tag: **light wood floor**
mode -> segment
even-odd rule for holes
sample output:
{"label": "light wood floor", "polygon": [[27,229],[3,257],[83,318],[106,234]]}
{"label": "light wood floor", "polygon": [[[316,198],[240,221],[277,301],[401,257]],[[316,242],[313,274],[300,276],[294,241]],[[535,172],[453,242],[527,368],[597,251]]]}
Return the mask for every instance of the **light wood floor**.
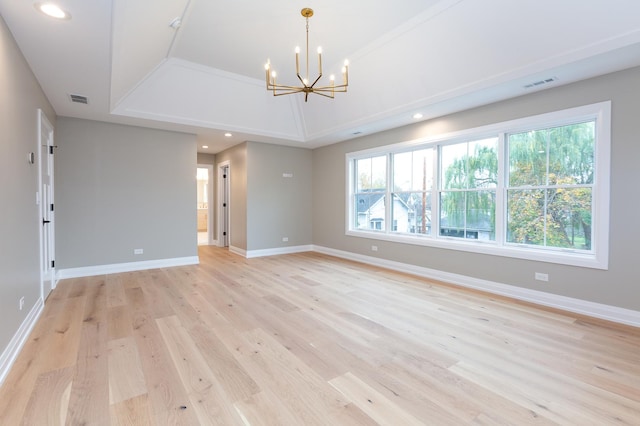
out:
{"label": "light wood floor", "polygon": [[313,253],[297,254],[247,260],[215,247],[200,247],[201,265],[61,281],[48,299],[45,310],[0,391],[0,425],[106,424],[159,425],[353,425],[572,424],[577,425],[640,424],[640,330],[541,308]]}

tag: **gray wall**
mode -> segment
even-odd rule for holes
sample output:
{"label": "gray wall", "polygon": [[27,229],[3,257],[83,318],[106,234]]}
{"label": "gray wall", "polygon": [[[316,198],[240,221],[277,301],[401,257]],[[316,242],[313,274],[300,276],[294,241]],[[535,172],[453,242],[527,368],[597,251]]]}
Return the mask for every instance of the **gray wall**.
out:
{"label": "gray wall", "polygon": [[[12,338],[40,297],[39,234],[40,226],[38,208],[35,202],[38,189],[38,166],[27,164],[27,154],[38,151],[37,110],[42,108],[52,125],[56,125],[54,112],[16,44],[3,19],[0,16],[0,272],[0,351],[2,355]],[[18,300],[25,296],[25,304],[22,312],[18,308]]]}
{"label": "gray wall", "polygon": [[[640,116],[640,97],[637,89],[640,85],[640,68],[636,68],[548,90],[479,108],[317,149],[313,153],[313,242],[317,245],[406,263],[487,280],[640,311],[640,286],[635,263],[637,259],[637,246],[640,241],[638,186],[638,162],[640,158],[640,140],[637,121]],[[449,250],[375,240],[379,252],[370,251],[372,240],[345,236],[345,153],[465,129],[606,100],[612,100],[612,144],[610,222],[610,257],[608,270],[590,269]],[[549,283],[536,282],[533,278],[535,271],[549,273]]]}
{"label": "gray wall", "polygon": [[[217,177],[217,166],[225,161],[229,161],[230,167],[230,231],[230,246],[243,250],[247,250],[247,143],[242,143],[217,154],[216,159],[217,164],[214,168],[214,173]],[[215,188],[214,198],[217,200],[217,184]],[[217,211],[215,219],[217,222]]]}
{"label": "gray wall", "polygon": [[[129,262],[197,256],[196,203],[196,147],[194,135],[64,117],[60,117],[57,124],[56,179],[56,249],[58,269],[114,264]],[[138,248],[144,249],[143,255],[134,255],[133,251]]]}
{"label": "gray wall", "polygon": [[[290,246],[308,245],[312,243],[312,150],[251,142],[248,146],[247,232],[247,250],[267,249]],[[283,178],[283,173],[292,174],[292,177]],[[288,237],[288,242],[282,242],[282,237]]]}

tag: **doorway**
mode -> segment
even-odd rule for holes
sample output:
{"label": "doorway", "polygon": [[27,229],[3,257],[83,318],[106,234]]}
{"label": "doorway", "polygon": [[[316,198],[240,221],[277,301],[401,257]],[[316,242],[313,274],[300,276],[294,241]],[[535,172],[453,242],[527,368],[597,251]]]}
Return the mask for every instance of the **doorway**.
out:
{"label": "doorway", "polygon": [[55,287],[56,283],[55,274],[55,231],[54,198],[54,129],[42,110],[38,110],[38,180],[39,184],[38,189],[39,215],[41,219],[39,226],[40,244],[41,294],[42,300],[45,301],[49,294]]}
{"label": "doorway", "polygon": [[218,215],[218,224],[217,228],[218,242],[218,247],[228,247],[230,242],[230,211],[231,207],[230,202],[230,161],[226,161],[218,164]]}
{"label": "doorway", "polygon": [[213,189],[212,185],[213,165],[199,165],[197,167],[197,225],[198,245],[211,245],[213,240],[212,229],[212,209]]}

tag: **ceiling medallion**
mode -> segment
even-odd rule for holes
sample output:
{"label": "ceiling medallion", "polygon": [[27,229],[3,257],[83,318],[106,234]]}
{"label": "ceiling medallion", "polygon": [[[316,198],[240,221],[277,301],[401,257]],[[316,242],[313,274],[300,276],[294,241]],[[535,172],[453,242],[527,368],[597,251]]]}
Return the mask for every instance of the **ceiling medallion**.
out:
{"label": "ceiling medallion", "polygon": [[314,13],[312,9],[308,8],[301,9],[301,15],[306,19],[306,73],[304,78],[300,74],[300,69],[299,60],[300,48],[296,46],[295,53],[296,74],[302,85],[294,86],[279,84],[276,81],[276,72],[272,70],[270,60],[265,64],[266,78],[266,86],[267,90],[272,91],[274,96],[278,96],[292,94],[301,92],[305,94],[305,102],[307,102],[309,93],[313,93],[333,99],[336,92],[347,92],[348,82],[348,61],[345,61],[342,71],[343,80],[341,85],[335,85],[335,77],[331,74],[328,86],[317,85],[322,76],[322,48],[318,46],[318,75],[312,83],[309,77],[309,19]]}

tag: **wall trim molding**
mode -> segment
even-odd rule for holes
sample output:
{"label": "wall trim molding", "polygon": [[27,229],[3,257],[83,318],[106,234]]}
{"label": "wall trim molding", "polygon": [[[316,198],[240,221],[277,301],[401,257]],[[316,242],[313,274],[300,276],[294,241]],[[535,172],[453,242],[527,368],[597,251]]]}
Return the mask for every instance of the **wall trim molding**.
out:
{"label": "wall trim molding", "polygon": [[456,285],[512,298],[583,315],[633,326],[640,327],[640,311],[632,310],[540,291],[523,288],[511,285],[484,280],[462,275],[375,257],[363,255],[321,246],[313,245],[313,251],[324,254],[407,273]]}
{"label": "wall trim molding", "polygon": [[243,257],[246,257],[247,251],[244,249],[239,248],[231,245],[228,246],[229,251],[235,254],[239,255]]}
{"label": "wall trim molding", "polygon": [[57,280],[100,275],[127,272],[188,265],[199,264],[199,256],[189,256],[187,257],[171,258],[114,264],[100,265],[63,269],[57,270]]}
{"label": "wall trim molding", "polygon": [[38,298],[37,302],[32,308],[7,346],[4,351],[0,356],[0,386],[3,383],[32,330],[44,309],[44,303],[42,298]]}
{"label": "wall trim molding", "polygon": [[248,258],[262,257],[269,256],[285,254],[291,254],[296,253],[313,251],[313,245],[301,245],[299,246],[291,246],[274,248],[266,249],[254,250],[250,250],[245,252],[245,257]]}

